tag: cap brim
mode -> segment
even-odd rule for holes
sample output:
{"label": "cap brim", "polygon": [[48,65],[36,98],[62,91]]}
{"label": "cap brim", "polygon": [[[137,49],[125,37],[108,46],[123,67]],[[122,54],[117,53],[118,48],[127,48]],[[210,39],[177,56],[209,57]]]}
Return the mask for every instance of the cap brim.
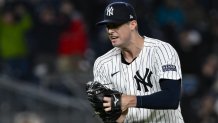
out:
{"label": "cap brim", "polygon": [[125,22],[120,22],[112,20],[104,20],[102,21],[101,21],[95,24],[98,26],[109,24],[121,24]]}

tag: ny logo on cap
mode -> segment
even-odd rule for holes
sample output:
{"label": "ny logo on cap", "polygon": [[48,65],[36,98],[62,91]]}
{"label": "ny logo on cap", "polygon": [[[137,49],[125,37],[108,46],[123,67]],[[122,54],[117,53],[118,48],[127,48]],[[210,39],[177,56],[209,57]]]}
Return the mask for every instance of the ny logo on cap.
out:
{"label": "ny logo on cap", "polygon": [[109,16],[113,15],[113,10],[114,10],[112,6],[107,8],[107,12],[106,15]]}
{"label": "ny logo on cap", "polygon": [[130,15],[130,19],[133,19],[133,17],[134,16]]}

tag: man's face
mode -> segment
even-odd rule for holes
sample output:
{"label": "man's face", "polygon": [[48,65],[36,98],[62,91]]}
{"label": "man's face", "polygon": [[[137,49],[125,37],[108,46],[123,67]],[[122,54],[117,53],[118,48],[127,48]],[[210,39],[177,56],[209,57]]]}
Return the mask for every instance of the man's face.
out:
{"label": "man's face", "polygon": [[130,26],[129,27],[129,22],[122,24],[107,24],[106,27],[109,39],[110,39],[113,46],[115,47],[119,47],[121,48],[126,46],[130,40],[131,34],[130,35],[131,31]]}

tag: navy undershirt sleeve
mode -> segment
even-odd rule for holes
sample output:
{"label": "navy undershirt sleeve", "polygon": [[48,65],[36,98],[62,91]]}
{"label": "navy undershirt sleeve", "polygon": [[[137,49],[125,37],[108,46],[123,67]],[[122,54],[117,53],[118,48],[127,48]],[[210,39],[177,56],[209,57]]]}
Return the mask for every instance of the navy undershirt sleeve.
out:
{"label": "navy undershirt sleeve", "polygon": [[154,93],[150,95],[139,96],[135,96],[137,97],[137,103],[136,107],[140,108],[155,109],[177,109],[179,104],[179,102],[181,95],[181,79],[178,80],[162,79],[161,78],[160,83],[161,91]]}

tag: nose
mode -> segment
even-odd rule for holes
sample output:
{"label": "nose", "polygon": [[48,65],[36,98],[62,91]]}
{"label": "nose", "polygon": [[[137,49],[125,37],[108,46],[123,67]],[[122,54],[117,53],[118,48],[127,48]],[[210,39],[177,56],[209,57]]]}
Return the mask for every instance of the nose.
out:
{"label": "nose", "polygon": [[109,34],[113,33],[113,29],[107,28],[109,29],[107,29]]}
{"label": "nose", "polygon": [[109,35],[112,35],[114,33],[114,29],[110,28],[107,28],[107,31]]}

